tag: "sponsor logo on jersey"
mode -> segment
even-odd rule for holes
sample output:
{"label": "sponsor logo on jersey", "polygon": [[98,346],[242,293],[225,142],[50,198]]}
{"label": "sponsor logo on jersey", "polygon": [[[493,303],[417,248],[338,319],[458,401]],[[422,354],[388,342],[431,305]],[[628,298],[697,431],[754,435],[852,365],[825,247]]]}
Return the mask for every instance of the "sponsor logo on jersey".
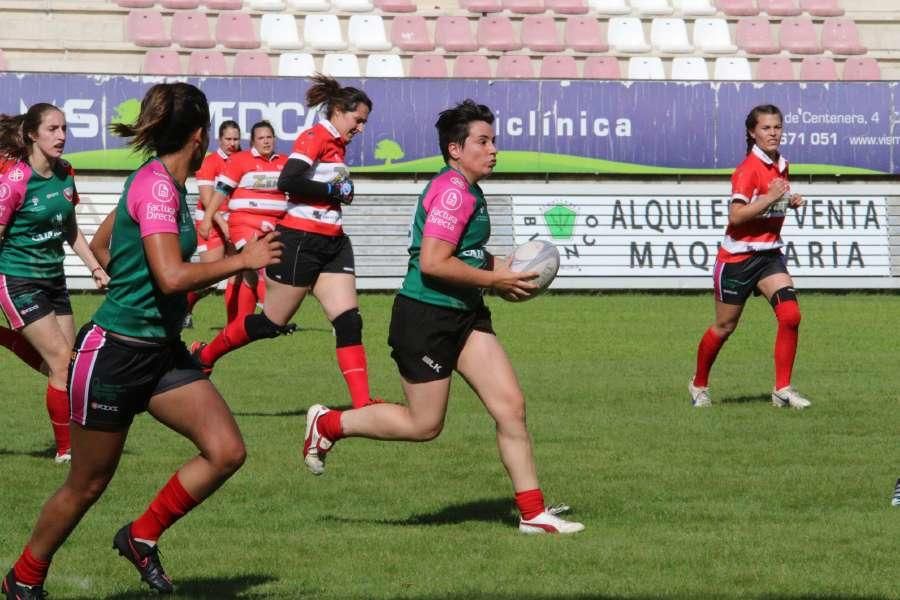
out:
{"label": "sponsor logo on jersey", "polygon": [[456,176],[452,176],[450,179],[451,184],[456,185],[456,186],[461,188],[465,188],[465,186],[462,179],[461,178]]}
{"label": "sponsor logo on jersey", "polygon": [[462,195],[457,189],[446,189],[440,197],[440,204],[445,210],[454,211],[460,207],[462,202]]}
{"label": "sponsor logo on jersey", "polygon": [[153,184],[152,195],[159,200],[168,202],[174,194],[171,185],[166,181],[159,181]]}
{"label": "sponsor logo on jersey", "polygon": [[97,410],[109,412],[119,412],[119,407],[112,405],[104,404],[96,402],[91,402],[91,408]]}
{"label": "sponsor logo on jersey", "polygon": [[9,198],[12,192],[10,186],[6,183],[2,183],[0,186],[0,201],[3,201]]}
{"label": "sponsor logo on jersey", "polygon": [[67,201],[72,202],[74,197],[74,188],[70,187],[67,187],[63,189],[63,195]]}
{"label": "sponsor logo on jersey", "polygon": [[7,177],[9,181],[16,182],[22,181],[24,178],[24,173],[20,168],[16,168],[11,171]]}
{"label": "sponsor logo on jersey", "polygon": [[54,192],[49,193],[44,197],[48,200],[49,200],[58,196],[59,196],[59,192],[58,191],[54,191]]}

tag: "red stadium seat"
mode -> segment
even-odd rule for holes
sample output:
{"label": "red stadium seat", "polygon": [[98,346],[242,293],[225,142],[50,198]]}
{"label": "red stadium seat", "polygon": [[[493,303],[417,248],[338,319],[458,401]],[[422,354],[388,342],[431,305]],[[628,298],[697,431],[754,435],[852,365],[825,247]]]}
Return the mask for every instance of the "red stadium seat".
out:
{"label": "red stadium seat", "polygon": [[117,5],[121,7],[128,8],[147,8],[151,7],[155,4],[155,0],[117,0]]}
{"label": "red stadium seat", "polygon": [[205,14],[197,11],[180,11],[174,13],[172,19],[172,40],[185,48],[211,48],[216,45],[215,41],[210,35],[208,20]]}
{"label": "red stadium seat", "polygon": [[431,51],[436,47],[429,34],[426,21],[424,17],[417,15],[405,15],[392,18],[391,25],[391,43],[398,48],[408,51]]}
{"label": "red stadium seat", "polygon": [[181,60],[177,52],[173,50],[154,50],[146,53],[144,59],[142,70],[142,74],[153,75],[179,75],[183,74],[183,69],[181,64]]}
{"label": "red stadium seat", "polygon": [[576,79],[579,78],[577,64],[574,57],[563,55],[557,56],[544,56],[541,63],[540,74],[540,78]]}
{"label": "red stadium seat", "polygon": [[755,0],[717,0],[716,4],[722,12],[729,16],[755,16],[760,13]]}
{"label": "red stadium seat", "polygon": [[561,42],[557,31],[555,19],[551,16],[547,15],[527,15],[522,22],[522,45],[531,50],[539,52],[558,52],[563,50],[564,46]]}
{"label": "red stadium seat", "polygon": [[137,46],[146,47],[168,47],[171,43],[171,39],[165,30],[162,15],[158,10],[130,10],[126,20],[126,38]]}
{"label": "red stadium seat", "polygon": [[259,76],[268,77],[273,75],[271,63],[270,59],[267,53],[260,51],[251,51],[249,52],[240,52],[236,54],[234,63],[233,74],[237,76]]}
{"label": "red stadium seat", "polygon": [[195,9],[199,8],[200,0],[161,0],[161,6],[168,9]]}
{"label": "red stadium seat", "polygon": [[552,11],[557,14],[585,14],[588,12],[589,8],[585,0],[544,0],[544,4],[547,9]]}
{"label": "red stadium seat", "polygon": [[466,9],[470,12],[477,13],[484,13],[501,12],[503,9],[500,0],[458,0],[461,7]]}
{"label": "red stadium seat", "polygon": [[448,76],[446,62],[443,56],[434,54],[417,54],[412,57],[409,74],[410,77],[431,78],[444,78]]}
{"label": "red stadium seat", "polygon": [[415,2],[412,0],[375,0],[374,5],[383,12],[398,13],[415,12],[417,9]]}
{"label": "red stadium seat", "polygon": [[862,45],[858,31],[855,23],[851,18],[826,18],[823,25],[822,32],[822,44],[825,50],[829,50],[836,54],[850,55],[866,53],[866,48]]}
{"label": "red stadium seat", "polygon": [[746,17],[738,20],[736,28],[736,41],[739,48],[751,54],[777,54],[781,49],[771,32],[770,23],[767,17],[759,16],[757,17]]}
{"label": "red stadium seat", "polygon": [[873,58],[869,57],[849,57],[844,65],[843,76],[843,81],[877,81],[882,79],[881,71],[877,61]]}
{"label": "red stadium seat", "polygon": [[829,57],[805,57],[801,63],[799,80],[814,81],[834,81],[838,80],[837,68],[833,59]]}
{"label": "red stadium seat", "polygon": [[255,49],[260,47],[260,42],[255,32],[252,20],[249,14],[245,12],[236,11],[219,14],[216,25],[216,41],[228,48],[241,49]]}
{"label": "red stadium seat", "polygon": [[501,4],[503,8],[513,13],[524,14],[537,14],[545,12],[544,0],[502,0]]}
{"label": "red stadium seat", "polygon": [[473,36],[469,22],[466,17],[443,15],[438,17],[435,26],[435,45],[449,52],[470,52],[478,49],[478,45]]}
{"label": "red stadium seat", "polygon": [[807,17],[787,17],[782,22],[780,32],[780,42],[782,49],[797,54],[820,54],[822,49],[819,43],[816,29],[811,19]]}
{"label": "red stadium seat", "polygon": [[768,56],[762,58],[757,65],[757,70],[756,79],[762,81],[793,81],[795,78],[793,65],[790,59],[786,57],[774,57]]}
{"label": "red stadium seat", "polygon": [[564,37],[565,45],[577,52],[606,52],[610,49],[606,39],[605,28],[601,27],[597,19],[590,16],[573,16],[567,18]]}
{"label": "red stadium seat", "polygon": [[838,0],[800,0],[800,8],[813,16],[829,17],[844,16],[844,11],[840,6]]}
{"label": "red stadium seat", "polygon": [[490,66],[487,57],[483,55],[463,55],[456,58],[454,66],[453,73],[453,77],[458,78],[491,78]]}
{"label": "red stadium seat", "polygon": [[243,7],[243,0],[204,0],[203,4],[209,9],[216,10],[241,10]]}
{"label": "red stadium seat", "polygon": [[526,55],[504,54],[499,57],[496,77],[503,79],[530,78],[534,78],[534,71],[530,57]]}
{"label": "red stadium seat", "polygon": [[589,56],[584,63],[583,77],[587,79],[621,79],[621,69],[617,58],[608,56]]}
{"label": "red stadium seat", "polygon": [[798,5],[796,0],[758,0],[759,10],[771,16],[796,16],[801,14],[801,10]]}
{"label": "red stadium seat", "polygon": [[218,51],[202,51],[198,50],[191,53],[189,57],[188,70],[188,75],[219,76],[223,76],[228,74],[224,55]]}
{"label": "red stadium seat", "polygon": [[482,17],[479,21],[477,31],[477,40],[480,47],[495,51],[510,51],[522,49],[522,44],[517,37],[510,19],[504,15],[490,15]]}

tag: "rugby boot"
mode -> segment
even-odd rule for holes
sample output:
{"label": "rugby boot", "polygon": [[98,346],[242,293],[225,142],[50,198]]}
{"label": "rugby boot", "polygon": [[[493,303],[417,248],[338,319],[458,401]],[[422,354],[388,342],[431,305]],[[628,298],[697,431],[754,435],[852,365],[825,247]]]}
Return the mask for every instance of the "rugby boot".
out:
{"label": "rugby boot", "polygon": [[200,367],[204,375],[210,376],[214,366],[204,363],[200,358],[202,351],[207,345],[205,342],[199,341],[193,341],[189,347],[189,351],[191,355]]}
{"label": "rugby boot", "polygon": [[812,403],[806,398],[801,395],[791,386],[787,386],[773,391],[771,398],[773,406],[780,408],[785,407],[789,407],[800,410],[810,407]]}
{"label": "rugby boot", "polygon": [[698,408],[711,407],[711,400],[708,387],[695,386],[692,378],[689,382],[689,392],[691,399],[692,406]]}
{"label": "rugby boot", "polygon": [[327,452],[331,449],[333,442],[318,432],[317,423],[320,417],[329,412],[329,409],[319,404],[315,404],[308,409],[306,417],[306,427],[305,438],[302,453],[304,461],[309,470],[315,475],[321,475],[324,471],[325,466],[324,463]]}
{"label": "rugby boot", "polygon": [[47,598],[47,593],[41,585],[29,586],[17,582],[15,578],[14,571],[10,570],[0,585],[0,590],[4,594],[5,600],[41,600]]}
{"label": "rugby boot", "polygon": [[565,520],[547,510],[545,510],[530,520],[520,519],[519,526],[519,532],[527,534],[570,534],[579,532],[585,529],[584,524],[576,522]]}
{"label": "rugby boot", "polygon": [[121,528],[114,537],[112,548],[118,550],[119,554],[129,560],[139,572],[141,580],[145,581],[150,587],[158,592],[167,594],[175,592],[170,578],[165,573],[159,558],[159,546],[146,544],[135,540],[131,534],[131,524],[129,523]]}

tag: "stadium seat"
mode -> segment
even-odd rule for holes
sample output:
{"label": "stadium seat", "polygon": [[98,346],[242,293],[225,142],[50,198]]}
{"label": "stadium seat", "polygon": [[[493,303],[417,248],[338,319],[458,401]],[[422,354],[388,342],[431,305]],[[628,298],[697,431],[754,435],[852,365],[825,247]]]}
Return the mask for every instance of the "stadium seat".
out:
{"label": "stadium seat", "polygon": [[673,8],[683,16],[710,16],[716,14],[717,10],[710,0],[673,0]]}
{"label": "stadium seat", "polygon": [[456,58],[453,70],[453,77],[458,78],[491,78],[490,66],[487,57],[483,55],[462,55]]}
{"label": "stadium seat", "polygon": [[212,48],[217,44],[210,34],[209,25],[206,15],[198,11],[178,11],[172,14],[172,38],[175,43],[187,48]]}
{"label": "stadium seat", "polygon": [[378,8],[383,12],[399,13],[414,12],[417,10],[416,3],[412,0],[374,0],[374,6]]}
{"label": "stadium seat", "polygon": [[350,44],[359,50],[371,52],[384,51],[392,48],[392,44],[388,41],[382,17],[378,15],[354,15],[349,18],[348,32],[348,36]]}
{"label": "stadium seat", "polygon": [[501,0],[501,5],[503,9],[508,10],[513,13],[522,14],[538,14],[546,11],[543,0]]}
{"label": "stadium seat", "polygon": [[623,15],[631,13],[631,7],[627,4],[626,0],[588,0],[588,6],[599,14],[612,15]]}
{"label": "stadium seat", "polygon": [[511,20],[504,15],[488,15],[481,18],[478,23],[477,32],[477,40],[480,47],[490,50],[504,52],[522,49],[522,44],[515,34]]}
{"label": "stadium seat", "polygon": [[313,56],[307,53],[284,53],[280,55],[278,63],[278,76],[308,77],[316,72],[316,68]]}
{"label": "stadium seat", "polygon": [[547,15],[527,15],[522,22],[522,32],[521,37],[523,46],[531,50],[539,52],[558,52],[563,50],[564,46],[561,42],[557,31],[555,19],[551,16]]}
{"label": "stadium seat", "polygon": [[821,17],[832,17],[843,16],[845,13],[844,9],[840,7],[839,0],[800,0],[800,8],[811,15]]}
{"label": "stadium seat", "polygon": [[469,12],[478,13],[486,13],[501,12],[503,9],[500,0],[459,0],[460,6],[467,9]]}
{"label": "stadium seat", "polygon": [[587,79],[621,79],[621,71],[618,59],[610,56],[590,56],[586,58],[583,67],[583,77]]}
{"label": "stadium seat", "polygon": [[760,11],[772,16],[780,16],[784,17],[801,15],[801,11],[796,0],[758,0],[758,4]]}
{"label": "stadium seat", "polygon": [[839,17],[837,18],[826,18],[822,28],[822,44],[825,50],[828,50],[835,54],[849,55],[862,54],[866,53],[866,48],[862,45],[858,31],[855,23],[852,19]]}
{"label": "stadium seat", "polygon": [[156,0],[116,0],[116,4],[121,7],[126,8],[149,8],[154,6]]}
{"label": "stadium seat", "polygon": [[755,16],[760,13],[755,0],[717,0],[717,7],[728,16]]}
{"label": "stadium seat", "polygon": [[637,11],[640,16],[659,16],[670,15],[673,11],[672,7],[667,0],[631,0],[630,3],[633,9]]}
{"label": "stadium seat", "polygon": [[704,53],[718,53],[733,54],[737,52],[737,47],[732,42],[727,21],[721,18],[699,18],[694,21],[693,40],[694,46],[700,51]]}
{"label": "stadium seat", "polygon": [[769,18],[762,16],[740,18],[736,27],[736,41],[739,48],[750,54],[776,54],[782,49],[771,33]]}
{"label": "stadium seat", "polygon": [[628,79],[643,80],[661,80],[665,79],[665,74],[661,58],[657,57],[630,57],[628,64]]}
{"label": "stadium seat", "polygon": [[617,52],[632,53],[638,53],[649,52],[651,48],[646,42],[642,25],[640,19],[631,17],[614,17],[609,20],[608,39],[609,45],[614,48]]}
{"label": "stadium seat", "polygon": [[303,47],[303,43],[300,37],[296,21],[294,16],[290,14],[283,14],[267,13],[262,15],[260,30],[260,37],[262,41],[268,48],[276,50],[295,50]]}
{"label": "stadium seat", "polygon": [[285,2],[282,0],[248,0],[248,7],[250,10],[261,11],[283,11],[285,8]]}
{"label": "stadium seat", "polygon": [[171,38],[165,31],[162,15],[159,11],[153,10],[136,9],[129,12],[126,21],[126,38],[137,46],[146,47],[168,47],[171,43]]}
{"label": "stadium seat", "polygon": [[448,76],[446,62],[443,56],[434,54],[416,54],[412,56],[410,68],[409,76],[416,78],[444,78]]}
{"label": "stadium seat", "polygon": [[756,79],[762,81],[791,81],[795,79],[794,69],[793,64],[789,58],[778,56],[767,56],[762,58],[757,65],[757,74]]}
{"label": "stadium seat", "polygon": [[430,36],[425,18],[418,15],[404,15],[393,18],[391,25],[391,41],[393,45],[403,50],[410,51],[433,51],[435,46]]}
{"label": "stadium seat", "polygon": [[371,0],[333,0],[333,8],[338,11],[355,12],[370,12],[374,10],[374,6]]}
{"label": "stadium seat", "polygon": [[260,47],[260,42],[256,35],[251,17],[248,13],[239,11],[219,13],[216,25],[216,41],[227,48],[238,49],[255,49]]}
{"label": "stadium seat", "polygon": [[753,79],[749,62],[746,58],[740,57],[720,57],[715,59],[714,74],[713,78],[716,80],[725,80],[748,81]]}
{"label": "stadium seat", "polygon": [[435,45],[449,52],[471,52],[478,50],[478,45],[473,36],[468,18],[446,15],[442,15],[437,18],[435,26]]}
{"label": "stadium seat", "polygon": [[700,57],[677,57],[672,60],[671,77],[672,80],[709,80],[709,74],[706,61]]}
{"label": "stadium seat", "polygon": [[323,66],[322,70],[323,74],[335,77],[359,77],[361,72],[358,59],[356,54],[338,53],[336,54],[326,54],[323,59]]}
{"label": "stadium seat", "polygon": [[606,52],[610,49],[606,40],[605,29],[601,27],[597,19],[591,16],[573,16],[567,18],[564,36],[565,46],[577,52]]}
{"label": "stadium seat", "polygon": [[310,47],[317,50],[341,50],[347,48],[347,44],[343,38],[339,22],[337,16],[332,14],[322,15],[316,14],[306,16],[304,22],[304,32],[303,36],[306,44]]}
{"label": "stadium seat", "polygon": [[180,10],[185,9],[189,9],[191,10],[199,8],[200,4],[200,0],[161,0],[160,4],[163,8]]}
{"label": "stadium seat", "polygon": [[540,70],[540,78],[571,79],[575,79],[579,78],[577,64],[573,56],[559,55],[557,56],[546,56],[542,58]]}
{"label": "stadium seat", "polygon": [[149,75],[183,75],[183,70],[180,57],[177,52],[173,50],[152,50],[145,54],[141,73]]}
{"label": "stadium seat", "polygon": [[534,71],[530,57],[526,55],[504,54],[499,57],[497,68],[496,78],[501,79],[534,78]]}
{"label": "stadium seat", "polygon": [[195,50],[189,55],[188,70],[188,75],[215,76],[223,76],[228,74],[224,55],[218,51],[209,51]]}
{"label": "stadium seat", "polygon": [[807,17],[787,17],[781,22],[780,37],[781,48],[795,54],[818,54],[822,52],[816,29],[811,19]]}
{"label": "stadium seat", "polygon": [[331,4],[329,0],[288,0],[288,8],[301,13],[316,12],[326,12],[331,10]]}
{"label": "stadium seat", "polygon": [[236,76],[258,76],[267,77],[272,76],[272,69],[271,62],[267,53],[260,51],[251,51],[249,52],[240,52],[236,54],[234,62],[233,73]]}
{"label": "stadium seat", "polygon": [[544,0],[544,4],[547,9],[557,14],[584,14],[588,12],[589,8],[585,0]]}
{"label": "stadium seat", "polygon": [[204,0],[203,4],[209,9],[214,10],[241,10],[243,7],[243,0]]}
{"label": "stadium seat", "polygon": [[804,57],[801,63],[799,80],[804,81],[834,81],[838,80],[837,68],[833,59],[829,57],[820,57]]}
{"label": "stadium seat", "polygon": [[847,59],[844,65],[843,76],[843,81],[878,81],[882,79],[880,68],[877,61],[871,57],[853,57]]}
{"label": "stadium seat", "polygon": [[366,77],[404,77],[405,75],[401,59],[399,55],[393,54],[369,54],[366,59],[365,74]]}
{"label": "stadium seat", "polygon": [[653,18],[651,25],[651,44],[657,51],[665,53],[688,53],[694,50],[688,39],[687,28],[684,20],[680,18]]}

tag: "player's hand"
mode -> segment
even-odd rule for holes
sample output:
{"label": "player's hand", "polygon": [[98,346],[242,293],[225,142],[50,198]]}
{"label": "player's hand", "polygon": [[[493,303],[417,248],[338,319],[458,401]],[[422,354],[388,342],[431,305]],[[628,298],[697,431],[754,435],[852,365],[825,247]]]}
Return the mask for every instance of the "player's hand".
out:
{"label": "player's hand", "polygon": [[227,220],[223,217],[221,213],[216,212],[213,219],[221,234],[223,240],[229,239],[229,228]]}
{"label": "player's hand", "polygon": [[259,238],[255,237],[242,248],[240,255],[243,259],[244,263],[244,269],[249,270],[255,270],[263,268],[270,265],[279,263],[282,252],[283,244],[277,240],[279,232],[270,232]]}
{"label": "player's hand", "polygon": [[521,299],[530,296],[533,291],[537,289],[537,285],[530,282],[538,276],[539,272],[517,272],[510,269],[511,258],[507,258],[502,260],[498,259],[494,261],[494,268],[492,272],[494,276],[494,280],[491,286],[500,296],[509,299]]}
{"label": "player's hand", "polygon": [[352,203],[354,196],[354,186],[352,181],[348,178],[341,178],[336,181],[329,183],[329,198],[342,204],[348,205]]}
{"label": "player's hand", "polygon": [[767,204],[769,205],[773,204],[782,198],[783,195],[789,191],[789,185],[787,181],[778,177],[770,182],[768,192],[763,196]]}
{"label": "player's hand", "polygon": [[208,239],[212,226],[211,218],[208,218],[205,214],[204,217],[198,225],[197,230],[198,236],[205,240]]}
{"label": "player's hand", "polygon": [[790,208],[796,209],[802,207],[805,203],[805,199],[799,194],[792,194],[789,199],[789,204]]}
{"label": "player's hand", "polygon": [[109,276],[103,268],[99,266],[93,270],[91,274],[93,281],[95,285],[98,290],[103,290],[107,288],[110,280]]}

